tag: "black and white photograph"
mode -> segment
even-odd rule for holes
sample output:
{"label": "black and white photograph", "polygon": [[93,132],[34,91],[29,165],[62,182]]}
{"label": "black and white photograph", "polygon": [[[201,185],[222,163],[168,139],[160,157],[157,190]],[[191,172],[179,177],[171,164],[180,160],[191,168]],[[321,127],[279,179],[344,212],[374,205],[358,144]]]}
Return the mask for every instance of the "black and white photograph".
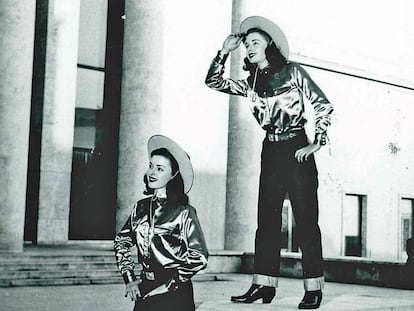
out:
{"label": "black and white photograph", "polygon": [[414,310],[414,4],[412,0],[291,0],[0,0],[0,311],[166,311],[296,310],[300,309],[401,311]]}

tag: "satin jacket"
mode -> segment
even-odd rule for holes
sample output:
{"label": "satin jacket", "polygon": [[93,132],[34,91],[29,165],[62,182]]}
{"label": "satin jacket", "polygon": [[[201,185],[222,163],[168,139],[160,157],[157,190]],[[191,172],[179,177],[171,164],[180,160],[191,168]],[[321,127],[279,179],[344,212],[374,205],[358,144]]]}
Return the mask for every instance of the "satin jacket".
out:
{"label": "satin jacket", "polygon": [[[137,279],[134,270],[134,262],[131,256],[131,247],[137,246],[138,261],[146,271],[174,271],[178,272],[179,281],[184,282],[188,280],[199,271],[207,267],[208,252],[202,230],[194,208],[189,205],[183,205],[172,207],[164,200],[149,197],[137,202],[134,206],[131,214],[122,229],[115,237],[114,247],[117,264],[126,284]],[[153,211],[149,213],[151,206]]]}
{"label": "satin jacket", "polygon": [[268,67],[262,70],[257,70],[254,76],[249,76],[247,79],[235,80],[223,77],[224,73],[224,64],[228,55],[221,56],[219,52],[212,62],[207,74],[205,81],[206,85],[215,90],[234,95],[238,95],[249,97],[251,110],[255,118],[261,127],[265,130],[275,134],[279,134],[303,129],[306,122],[305,113],[305,101],[308,101],[314,107],[315,123],[315,143],[326,138],[327,129],[331,122],[331,114],[333,111],[333,107],[324,94],[307,73],[299,64],[292,62],[288,62],[280,72],[274,72]]}

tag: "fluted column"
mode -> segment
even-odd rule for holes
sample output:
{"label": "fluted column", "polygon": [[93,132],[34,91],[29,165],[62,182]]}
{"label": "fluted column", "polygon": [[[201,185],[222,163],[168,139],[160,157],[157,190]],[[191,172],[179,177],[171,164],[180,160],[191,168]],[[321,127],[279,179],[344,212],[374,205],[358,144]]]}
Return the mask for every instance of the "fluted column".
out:
{"label": "fluted column", "polygon": [[146,146],[147,140],[152,134],[157,133],[161,128],[162,84],[163,26],[164,28],[163,15],[164,1],[126,0],[125,5],[125,17],[123,63],[121,110],[120,121],[118,175],[118,203],[116,217],[117,232],[125,221],[136,199],[142,196],[143,186],[143,175],[148,164]]}
{"label": "fluted column", "polygon": [[0,251],[19,252],[23,250],[24,218],[25,212],[28,143],[30,122],[31,86],[33,59],[35,8],[35,1],[21,1],[5,0],[0,2],[0,27],[1,31],[0,40],[1,51],[0,58],[0,173]]}
{"label": "fluted column", "polygon": [[44,102],[40,176],[39,199],[38,243],[47,243],[64,242],[68,240],[70,194],[72,157],[75,111],[78,39],[80,0],[49,0],[48,23],[45,80]]}

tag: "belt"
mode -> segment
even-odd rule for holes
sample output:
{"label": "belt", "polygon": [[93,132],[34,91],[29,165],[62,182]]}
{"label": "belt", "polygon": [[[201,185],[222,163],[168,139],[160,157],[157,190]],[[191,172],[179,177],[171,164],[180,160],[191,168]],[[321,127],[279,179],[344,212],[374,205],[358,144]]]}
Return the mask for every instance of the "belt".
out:
{"label": "belt", "polygon": [[295,131],[280,133],[276,134],[268,131],[266,134],[267,139],[271,142],[275,142],[286,141],[291,139],[295,137],[300,135],[303,131]]}
{"label": "belt", "polygon": [[162,282],[169,279],[178,273],[177,272],[175,269],[165,269],[167,270],[154,271],[142,270],[141,273],[142,277],[147,280],[150,281],[160,281]]}

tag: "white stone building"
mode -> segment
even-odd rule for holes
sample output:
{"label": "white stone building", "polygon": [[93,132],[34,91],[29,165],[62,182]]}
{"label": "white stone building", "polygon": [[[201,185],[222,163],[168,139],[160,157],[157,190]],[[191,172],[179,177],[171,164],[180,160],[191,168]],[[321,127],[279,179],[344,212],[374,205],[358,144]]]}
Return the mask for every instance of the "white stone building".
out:
{"label": "white stone building", "polygon": [[[250,15],[262,15],[272,19],[284,29],[291,47],[291,60],[300,62],[324,91],[335,107],[333,124],[329,131],[330,144],[317,153],[320,185],[320,222],[325,257],[350,255],[393,261],[405,260],[405,241],[413,232],[414,184],[414,54],[414,5],[410,0],[378,1],[327,1],[218,0],[202,1],[180,0],[165,1],[121,0],[27,0],[18,2],[7,0],[0,3],[1,20],[0,91],[0,251],[22,251],[24,241],[44,244],[63,243],[73,240],[110,240],[123,223],[134,202],[142,196],[142,177],[147,165],[146,140],[156,132],[170,136],[182,145],[191,156],[197,177],[189,198],[198,211],[210,249],[252,252],[255,233],[260,151],[263,134],[242,99],[214,92],[203,84],[209,64],[228,33],[236,31],[241,20]],[[295,249],[290,211],[285,209],[286,248],[289,252]],[[242,51],[235,53],[226,66],[228,72],[242,76]]]}

